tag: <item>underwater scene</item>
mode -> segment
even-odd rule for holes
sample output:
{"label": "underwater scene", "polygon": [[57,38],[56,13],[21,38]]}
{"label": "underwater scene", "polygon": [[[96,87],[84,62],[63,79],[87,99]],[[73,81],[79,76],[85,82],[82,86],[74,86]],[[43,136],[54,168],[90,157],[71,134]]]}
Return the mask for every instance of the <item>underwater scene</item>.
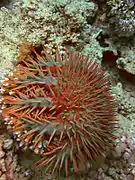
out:
{"label": "underwater scene", "polygon": [[135,180],[135,0],[1,0],[0,3],[0,180],[111,180]]}

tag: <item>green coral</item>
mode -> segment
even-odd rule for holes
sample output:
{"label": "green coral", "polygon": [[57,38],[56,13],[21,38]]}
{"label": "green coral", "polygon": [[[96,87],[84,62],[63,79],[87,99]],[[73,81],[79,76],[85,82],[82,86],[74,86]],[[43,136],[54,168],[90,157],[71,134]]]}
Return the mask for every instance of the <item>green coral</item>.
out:
{"label": "green coral", "polygon": [[65,8],[66,12],[71,15],[75,16],[78,22],[79,23],[83,23],[81,24],[87,23],[87,21],[95,16],[96,11],[97,13],[97,8],[96,4],[95,4],[92,2],[90,2],[82,0],[72,0],[71,3],[66,5]]}
{"label": "green coral", "polygon": [[121,56],[122,57],[118,58],[117,63],[118,67],[121,69],[121,68],[134,75],[135,75],[135,52],[134,54],[135,50],[132,46],[130,49],[127,47],[126,46],[123,50],[122,52],[121,50]]}
{"label": "green coral", "polygon": [[133,138],[135,135],[135,111],[134,113],[130,113],[129,116],[128,114],[126,118],[128,119],[128,122],[130,122],[128,126],[128,130],[129,132],[132,136]]}
{"label": "green coral", "polygon": [[113,86],[111,91],[113,95],[117,101],[120,107],[122,104],[123,108],[123,112],[122,110],[123,113],[118,113],[117,116],[118,121],[119,119],[120,124],[120,128],[121,128],[119,132],[123,134],[123,133],[127,132],[130,136],[135,136],[135,130],[134,132],[135,122],[135,98],[131,96],[126,92],[125,92],[121,83],[120,82],[115,86]]}
{"label": "green coral", "polygon": [[135,98],[133,97],[128,96],[130,95],[126,95],[125,98],[122,99],[121,104],[123,104],[124,108],[125,113],[126,111],[126,114],[135,113]]}
{"label": "green coral", "polygon": [[120,103],[122,101],[124,93],[122,84],[119,82],[114,86],[113,86],[111,91],[113,96],[114,96],[118,103]]}
{"label": "green coral", "polygon": [[119,132],[122,134],[126,132],[130,137],[134,137],[135,135],[135,130],[134,132],[135,126],[135,122],[134,121],[135,117],[135,113],[130,113],[129,115],[125,116],[121,114],[118,114],[117,119],[118,117],[121,129]]}
{"label": "green coral", "polygon": [[[116,49],[113,46],[112,47],[110,42],[106,42],[110,45],[108,47],[104,47],[100,46],[100,44],[98,40],[97,39],[99,35],[103,33],[103,30],[99,28],[96,28],[96,29],[91,26],[89,26],[88,25],[87,30],[83,31],[82,35],[84,39],[87,39],[87,43],[84,43],[82,53],[87,56],[88,55],[94,60],[95,60],[100,64],[101,64],[103,56],[103,52],[108,50],[111,51],[112,51],[117,54],[117,53]],[[88,31],[88,35],[87,33]]]}
{"label": "green coral", "polygon": [[123,108],[123,112],[122,110],[123,113],[121,113],[117,114],[117,119],[119,120],[120,124],[120,128],[119,133],[122,134],[126,132],[131,136],[135,136],[135,130],[134,132],[135,124],[135,98],[131,96],[126,92],[124,91],[121,83],[118,83],[117,85],[113,87],[111,91],[112,91],[112,93],[117,101],[120,107],[122,104]]}
{"label": "green coral", "polygon": [[[7,10],[6,8],[2,8],[0,11],[0,42],[1,40],[0,47],[1,51],[0,52],[0,72],[6,71],[10,71],[9,70],[14,67],[13,66],[12,61],[14,61],[19,54],[19,50],[18,46],[21,42],[21,38],[20,33],[23,34],[25,34],[25,30],[23,28],[23,24],[21,24],[20,20],[20,16],[18,11],[17,10],[13,11],[12,12]],[[6,70],[4,70],[5,68],[6,66]]]}
{"label": "green coral", "polygon": [[80,33],[83,29],[83,27],[86,22],[88,17],[93,17],[93,15],[95,11],[95,4],[91,2],[89,2],[85,0],[78,1],[74,0],[69,1],[65,0],[55,0],[57,1],[52,0],[50,1],[46,0],[38,1],[33,0],[31,1],[22,1],[18,3],[19,7],[21,8],[22,18],[25,21],[27,32],[25,36],[31,41],[40,42],[45,40],[53,45],[60,45],[64,43],[64,44],[69,42],[72,44],[77,43],[79,40]]}
{"label": "green coral", "polygon": [[92,27],[89,27],[89,31],[90,33],[88,37],[89,39],[89,43],[85,44],[83,50],[83,54],[87,56],[88,55],[93,59],[99,61],[97,62],[101,63],[101,60],[103,56],[103,50],[105,50],[105,49],[101,47],[99,43],[96,39],[102,31],[103,30],[99,29],[93,30]]}
{"label": "green coral", "polygon": [[[22,0],[16,3],[15,9],[9,10],[5,8],[0,10],[0,39],[1,43],[0,46],[1,50],[0,55],[0,59],[1,63],[0,68],[0,72],[3,72],[3,69],[8,68],[8,69],[13,68],[12,61],[15,61],[19,54],[19,45],[25,40],[29,41],[33,44],[49,44],[49,46],[58,46],[67,45],[67,44],[71,46],[77,44],[82,41],[80,39],[80,34],[82,33],[84,26],[87,22],[87,20],[92,18],[95,14],[97,10],[94,3],[83,0],[79,1],[73,0],[70,1],[66,0],[34,0],[29,1],[25,0]],[[73,7],[74,4],[74,9]]]}

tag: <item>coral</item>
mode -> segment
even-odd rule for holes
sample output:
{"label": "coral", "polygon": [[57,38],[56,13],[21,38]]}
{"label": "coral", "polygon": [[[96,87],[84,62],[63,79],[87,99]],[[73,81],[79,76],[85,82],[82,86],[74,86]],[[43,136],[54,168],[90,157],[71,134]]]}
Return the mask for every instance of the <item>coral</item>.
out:
{"label": "coral", "polygon": [[135,1],[133,0],[108,0],[107,3],[111,8],[111,16],[113,16],[112,21],[112,29],[114,25],[115,29],[118,33],[117,35],[120,36],[133,36],[135,32]]}
{"label": "coral", "polygon": [[8,8],[11,9],[13,8],[15,2],[19,1],[17,0],[1,0],[0,3],[0,7],[4,7],[3,6]]}
{"label": "coral", "polygon": [[121,115],[120,114],[118,119],[120,120],[121,127],[124,131],[125,132],[129,133],[131,137],[134,136],[135,136],[135,130],[134,132],[135,124],[135,120],[134,122],[135,116],[135,98],[133,97],[131,97],[127,95],[124,96],[126,97],[122,99],[121,103],[123,107],[123,112]]}
{"label": "coral", "polygon": [[75,0],[68,1],[66,0],[62,1],[58,0],[57,1],[53,0],[49,1],[47,0],[41,1],[34,0],[30,1],[20,1],[19,3],[19,7],[21,10],[22,21],[24,21],[26,26],[27,31],[25,35],[25,36],[29,41],[34,42],[32,41],[39,42],[43,42],[43,44],[45,39],[47,43],[51,43],[51,45],[59,45],[59,46],[64,43],[69,44],[74,44],[79,42],[79,40],[80,34],[83,29],[84,24],[87,22],[87,19],[91,19],[95,14],[95,7],[94,3],[83,0],[79,1]]}
{"label": "coral", "polygon": [[[86,40],[90,42],[88,43],[86,43],[83,48],[83,55],[84,55],[88,56],[87,55],[91,56],[92,59],[98,61],[96,62],[101,63],[101,60],[103,56],[103,50],[105,50],[105,48],[102,48],[96,38],[97,38],[102,31],[101,29],[97,29],[93,31],[92,29],[93,28],[89,26],[88,29],[89,30],[84,30],[84,35],[85,33],[84,37],[88,39]],[[88,31],[89,34],[86,37],[86,35]],[[107,49],[109,49],[108,47]]]}
{"label": "coral", "polygon": [[0,72],[3,72],[3,68],[6,72],[10,72],[11,69],[13,69],[13,63],[17,58],[19,54],[19,44],[26,40],[31,42],[33,44],[49,44],[50,47],[57,45],[62,46],[63,44],[75,46],[77,44],[82,44],[81,34],[83,30],[85,24],[91,21],[94,17],[97,11],[97,7],[93,2],[89,2],[85,0],[78,1],[76,0],[69,1],[65,0],[49,0],[51,1],[45,0],[39,0],[41,1],[33,0],[29,1],[21,0],[15,4],[11,10],[3,7],[0,10],[0,39],[1,43],[0,46],[1,50],[0,55]]}
{"label": "coral", "polygon": [[16,154],[15,153],[13,149],[14,149],[13,146],[13,140],[6,135],[6,137],[4,133],[4,135],[0,135],[0,179],[3,180],[9,180],[13,179],[15,180],[19,179],[22,180],[26,180],[26,179],[21,171],[21,169],[18,163],[18,159]]}
{"label": "coral", "polygon": [[[118,82],[116,86],[113,86],[111,90],[112,94],[115,98],[117,101],[117,102],[119,105],[117,117],[117,119],[119,119],[120,128],[119,131],[121,135],[123,133],[126,132],[132,137],[133,136],[135,136],[135,130],[134,132],[135,124],[135,120],[134,122],[135,116],[135,99],[134,94],[131,95],[129,90],[129,92],[125,92],[125,90],[123,86],[124,85],[119,82]],[[121,131],[122,129],[122,133]]]}
{"label": "coral", "polygon": [[[81,34],[81,35],[83,39],[83,43],[82,41],[83,46],[82,47],[82,51],[83,55],[89,56],[98,63],[101,64],[104,57],[104,52],[109,51],[113,52],[114,55],[117,56],[117,49],[113,44],[109,38],[104,38],[104,36],[108,36],[110,35],[106,34],[105,30],[104,30],[100,28],[96,28],[93,26],[86,24],[82,33]],[[110,61],[111,56],[108,56],[107,60]],[[101,40],[102,39],[104,40]],[[102,41],[104,42],[101,42]]]}
{"label": "coral", "polygon": [[112,90],[112,95],[116,98],[118,103],[120,103],[122,101],[124,92],[123,93],[123,88],[121,83],[119,82],[114,86],[112,87],[111,92]]}
{"label": "coral", "polygon": [[99,28],[97,28],[95,29],[90,26],[87,26],[84,30],[82,34],[82,35],[84,39],[84,42],[86,38],[87,39],[87,43],[84,44],[82,52],[83,50],[83,55],[89,55],[92,59],[96,61],[100,64],[101,64],[103,57],[103,52],[108,50],[110,51],[114,51],[114,52],[116,55],[115,48],[111,47],[111,45],[107,46],[109,47],[104,47],[100,46],[100,44],[98,40],[97,40],[101,33],[103,33],[103,30]]}
{"label": "coral", "polygon": [[68,176],[68,172],[72,169],[76,174],[80,169],[80,165],[87,167],[87,161],[94,160],[99,156],[105,156],[109,148],[114,145],[115,133],[114,133],[117,128],[117,121],[115,117],[115,109],[114,100],[109,91],[110,87],[106,72],[101,69],[98,65],[87,57],[81,55],[80,53],[67,50],[64,55],[60,55],[58,49],[56,49],[56,54],[52,53],[51,50],[45,47],[33,47],[31,50],[31,54],[22,58],[20,57],[16,66],[16,70],[12,75],[8,75],[1,85],[2,100],[2,113],[7,124],[7,128],[14,133],[20,142],[19,146],[21,147],[25,146],[31,148],[36,153],[40,154],[43,157],[36,163],[38,167],[45,166],[46,168],[45,172],[49,173],[60,172],[64,171],[65,175]]}
{"label": "coral", "polygon": [[0,54],[0,71],[3,75],[3,71],[9,72],[12,68],[13,70],[13,66],[12,62],[14,62],[16,58],[19,54],[19,50],[18,46],[21,42],[21,36],[19,36],[20,34],[24,35],[25,34],[25,30],[23,28],[23,23],[21,23],[20,18],[20,13],[17,9],[13,11],[12,12],[6,9],[7,8],[2,8],[0,11],[0,48],[1,49]]}
{"label": "coral", "polygon": [[121,53],[121,57],[116,61],[117,63],[118,68],[123,70],[127,71],[127,72],[132,74],[135,75],[135,59],[134,61],[135,57],[135,53],[134,55],[135,50],[134,47],[129,47],[131,48],[126,47],[122,49]]}

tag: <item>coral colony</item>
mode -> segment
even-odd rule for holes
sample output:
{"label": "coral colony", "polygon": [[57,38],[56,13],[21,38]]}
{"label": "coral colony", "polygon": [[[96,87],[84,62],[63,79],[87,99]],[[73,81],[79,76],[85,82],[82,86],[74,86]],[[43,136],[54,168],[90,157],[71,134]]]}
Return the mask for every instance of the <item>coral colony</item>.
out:
{"label": "coral colony", "polygon": [[42,47],[42,51],[33,47],[30,54],[22,58],[20,58],[16,66],[16,71],[6,77],[1,86],[1,94],[2,114],[9,130],[15,133],[20,147],[28,147],[41,156],[41,159],[36,164],[38,167],[43,166],[45,167],[45,173],[51,173],[60,172],[64,170],[66,177],[72,167],[74,173],[79,172],[79,164],[82,164],[87,167],[87,160],[93,160],[100,155],[104,155],[109,147],[112,147],[115,137],[114,132],[117,127],[117,122],[115,118],[115,110],[114,101],[110,93],[110,88],[108,79],[106,76],[106,72],[101,69],[96,62],[94,62],[87,57],[83,56],[78,52],[69,51],[68,49],[63,57],[56,48],[56,54],[52,54],[49,48]]}

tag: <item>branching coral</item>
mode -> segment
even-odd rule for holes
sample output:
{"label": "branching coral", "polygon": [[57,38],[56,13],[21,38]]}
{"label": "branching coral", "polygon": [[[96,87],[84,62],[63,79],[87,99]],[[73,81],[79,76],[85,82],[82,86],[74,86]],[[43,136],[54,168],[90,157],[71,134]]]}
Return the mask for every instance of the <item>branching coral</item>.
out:
{"label": "branching coral", "polygon": [[9,72],[12,67],[13,70],[13,66],[12,62],[15,62],[19,54],[19,50],[18,46],[25,40],[29,41],[33,44],[49,44],[50,47],[56,45],[62,48],[63,43],[64,44],[72,46],[82,44],[82,39],[81,34],[84,28],[84,26],[87,22],[92,20],[95,15],[97,11],[97,8],[94,3],[83,0],[78,1],[78,0],[45,0],[21,0],[16,2],[10,10],[3,7],[0,10],[0,50],[1,48],[0,55],[0,75],[3,74],[3,69]]}
{"label": "branching coral", "polygon": [[78,43],[80,38],[79,38],[84,26],[85,23],[86,25],[87,20],[91,19],[95,16],[96,10],[95,12],[96,7],[95,7],[94,3],[83,0],[78,1],[76,0],[66,1],[68,0],[49,0],[51,1],[46,0],[42,1],[43,0],[37,1],[38,0],[24,1],[23,0],[18,3],[21,11],[21,19],[24,23],[27,30],[25,36],[29,41],[33,42],[33,41],[41,43],[41,40],[43,43],[45,39],[47,44],[48,43],[49,43],[57,45],[66,44],[64,43],[73,44]]}
{"label": "branching coral", "polygon": [[51,173],[64,171],[67,177],[72,166],[76,174],[78,172],[81,164],[87,167],[87,160],[95,160],[96,157],[106,154],[108,148],[112,146],[115,138],[114,132],[117,126],[117,122],[115,118],[115,110],[114,101],[109,91],[110,89],[109,82],[105,72],[94,62],[87,57],[81,55],[80,53],[67,50],[66,54],[62,56],[57,49],[56,51],[56,55],[51,53],[50,49],[44,47],[40,48],[32,48],[31,53],[27,56],[20,58],[16,67],[16,71],[7,77],[2,84],[1,90],[2,94],[2,112],[9,129],[17,135],[17,140],[20,141],[20,146],[28,146],[43,157],[36,163],[38,167],[45,166],[46,168],[45,172]]}

